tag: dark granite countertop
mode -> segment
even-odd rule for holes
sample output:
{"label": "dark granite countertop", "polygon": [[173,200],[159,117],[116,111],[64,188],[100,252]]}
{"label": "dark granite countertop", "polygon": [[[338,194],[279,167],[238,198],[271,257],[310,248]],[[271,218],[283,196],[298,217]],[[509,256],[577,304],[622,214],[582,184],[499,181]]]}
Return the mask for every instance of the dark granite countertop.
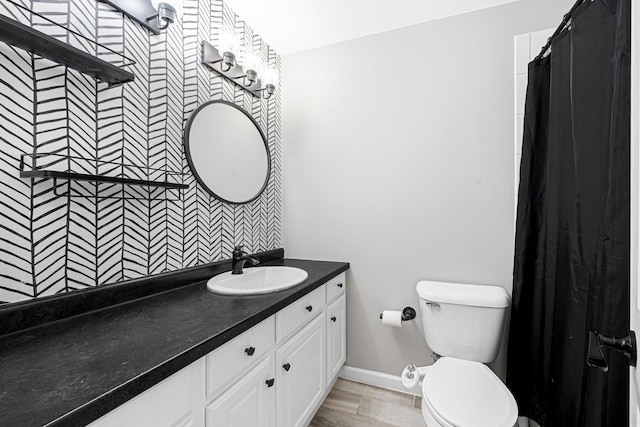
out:
{"label": "dark granite countertop", "polygon": [[206,281],[184,284],[163,292],[0,336],[0,426],[70,426],[85,425],[190,364],[349,268],[349,263],[281,259],[264,264],[300,267],[308,272],[308,279],[302,284],[288,290],[266,295],[235,297],[214,294],[206,289]]}

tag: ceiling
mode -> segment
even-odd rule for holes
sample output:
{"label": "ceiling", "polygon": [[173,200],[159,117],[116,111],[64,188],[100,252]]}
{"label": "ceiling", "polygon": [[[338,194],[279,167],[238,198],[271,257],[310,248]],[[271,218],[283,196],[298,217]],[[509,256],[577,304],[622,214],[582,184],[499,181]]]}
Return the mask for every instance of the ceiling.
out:
{"label": "ceiling", "polygon": [[233,10],[280,55],[284,55],[408,26],[513,2],[517,0],[367,0],[226,0]]}

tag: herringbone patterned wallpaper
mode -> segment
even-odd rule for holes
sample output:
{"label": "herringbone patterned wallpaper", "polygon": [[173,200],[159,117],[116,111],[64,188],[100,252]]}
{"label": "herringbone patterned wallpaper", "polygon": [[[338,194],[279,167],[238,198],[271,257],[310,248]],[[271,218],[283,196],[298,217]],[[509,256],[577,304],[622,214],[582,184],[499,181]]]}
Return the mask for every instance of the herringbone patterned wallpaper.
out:
{"label": "herringbone patterned wallpaper", "polygon": [[[135,75],[135,82],[112,88],[84,75],[0,42],[0,302],[11,302],[189,267],[228,258],[234,245],[243,243],[248,251],[268,250],[281,246],[281,189],[280,92],[268,100],[258,99],[199,65],[199,42],[206,39],[215,43],[223,30],[234,32],[244,47],[261,56],[263,61],[280,70],[280,57],[220,0],[184,0],[184,19],[156,37],[122,14],[95,0],[22,0],[23,5],[136,61],[130,69]],[[267,136],[273,170],[266,191],[254,202],[244,205],[224,204],[211,197],[198,186],[187,165],[182,148],[182,127],[192,111],[200,104],[215,98],[234,102],[251,113]],[[184,181],[189,187],[178,201],[175,193],[146,187],[58,181],[57,196],[52,179],[20,179],[18,162],[22,153],[53,153],[184,172]],[[19,9],[5,1],[0,1],[0,13],[115,63],[120,58]]]}

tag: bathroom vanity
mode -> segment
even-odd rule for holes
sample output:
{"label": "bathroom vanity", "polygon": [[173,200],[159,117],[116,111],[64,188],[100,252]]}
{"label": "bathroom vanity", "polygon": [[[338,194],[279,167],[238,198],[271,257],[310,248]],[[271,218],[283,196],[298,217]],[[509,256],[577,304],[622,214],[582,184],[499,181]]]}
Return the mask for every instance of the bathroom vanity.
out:
{"label": "bathroom vanity", "polygon": [[[74,310],[54,299],[47,307],[13,312],[27,324],[35,318],[49,318],[59,311],[66,311],[66,317],[0,336],[0,375],[3,379],[0,419],[0,425],[185,426],[302,426],[308,423],[332,386],[345,359],[345,272],[350,265],[342,263],[283,259],[283,251],[270,251],[260,264],[299,267],[310,274],[305,282],[290,289],[265,295],[239,296],[218,295],[207,290],[206,278],[229,269],[231,263],[223,262],[194,268],[182,275],[169,273],[155,280],[156,293],[152,293],[153,280],[147,284],[133,283],[138,298],[121,301],[118,292],[131,293],[132,283],[119,285],[97,297],[115,304],[67,317]],[[65,298],[82,298],[89,302],[88,290]],[[5,308],[0,308],[0,320],[8,318]]]}
{"label": "bathroom vanity", "polygon": [[92,427],[139,426],[143,425],[164,426],[306,426],[324,399],[346,358],[344,272],[324,284],[220,347],[91,424]]}

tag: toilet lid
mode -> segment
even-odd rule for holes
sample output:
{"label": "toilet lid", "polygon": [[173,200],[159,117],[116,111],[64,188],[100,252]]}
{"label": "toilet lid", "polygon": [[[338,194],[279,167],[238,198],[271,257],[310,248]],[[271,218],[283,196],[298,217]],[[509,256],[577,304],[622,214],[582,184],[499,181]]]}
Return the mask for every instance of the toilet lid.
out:
{"label": "toilet lid", "polygon": [[511,393],[498,377],[484,364],[477,362],[463,360],[450,357],[442,357],[432,366],[428,369],[423,382],[422,394],[426,404],[432,411],[434,417],[454,427],[513,427],[517,419],[517,405]]}

